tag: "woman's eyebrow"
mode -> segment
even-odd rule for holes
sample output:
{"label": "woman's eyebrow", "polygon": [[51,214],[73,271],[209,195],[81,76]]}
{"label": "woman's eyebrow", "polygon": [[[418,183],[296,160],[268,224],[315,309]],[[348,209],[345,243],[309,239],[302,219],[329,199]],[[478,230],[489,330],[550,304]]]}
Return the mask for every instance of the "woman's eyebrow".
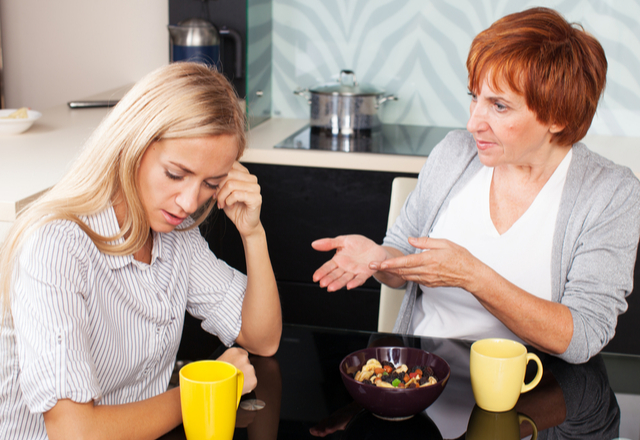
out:
{"label": "woman's eyebrow", "polygon": [[[183,171],[188,174],[192,175],[196,174],[193,171],[181,164],[176,162],[170,161],[171,164],[179,168]],[[228,174],[229,173],[225,173],[218,176],[210,176],[205,179],[219,179],[227,176]]]}
{"label": "woman's eyebrow", "polygon": [[513,105],[513,102],[509,100],[503,96],[497,95],[493,95],[491,96],[486,96],[488,97],[484,98],[493,103],[500,101],[510,105]]}

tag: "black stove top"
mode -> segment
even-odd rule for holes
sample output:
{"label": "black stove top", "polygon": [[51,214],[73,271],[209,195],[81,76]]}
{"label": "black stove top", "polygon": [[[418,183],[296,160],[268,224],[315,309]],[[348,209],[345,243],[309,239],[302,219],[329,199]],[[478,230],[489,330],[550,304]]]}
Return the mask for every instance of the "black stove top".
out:
{"label": "black stove top", "polygon": [[311,150],[323,150],[347,152],[359,152],[421,156],[427,156],[435,146],[439,142],[444,138],[447,133],[457,128],[447,127],[421,126],[409,125],[383,124],[379,129],[362,131],[358,132],[353,135],[333,135],[319,130],[313,129],[308,125],[281,142],[274,147],[279,148],[304,149]]}

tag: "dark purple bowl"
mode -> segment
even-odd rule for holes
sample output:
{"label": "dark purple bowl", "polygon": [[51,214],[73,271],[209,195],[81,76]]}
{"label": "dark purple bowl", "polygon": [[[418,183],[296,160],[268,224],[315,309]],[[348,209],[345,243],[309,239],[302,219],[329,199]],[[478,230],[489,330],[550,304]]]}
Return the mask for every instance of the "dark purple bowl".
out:
{"label": "dark purple bowl", "polygon": [[[357,351],[346,356],[340,364],[340,371],[343,382],[353,399],[363,407],[379,417],[390,419],[402,419],[410,417],[426,409],[439,397],[450,377],[450,367],[446,361],[434,354],[416,348],[400,347],[374,347]],[[432,368],[439,381],[434,385],[411,389],[393,389],[364,384],[355,380],[352,375],[361,368],[370,358],[375,358],[381,361],[388,361],[397,366],[405,364],[410,368],[416,365],[426,365]]]}

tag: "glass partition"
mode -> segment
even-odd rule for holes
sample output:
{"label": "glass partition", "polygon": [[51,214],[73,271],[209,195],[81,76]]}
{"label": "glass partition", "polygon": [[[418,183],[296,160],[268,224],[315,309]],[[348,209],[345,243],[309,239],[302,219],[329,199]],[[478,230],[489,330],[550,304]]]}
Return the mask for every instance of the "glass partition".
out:
{"label": "glass partition", "polygon": [[246,97],[247,111],[250,127],[254,127],[271,117],[272,99],[272,27],[272,0],[247,0],[247,42]]}

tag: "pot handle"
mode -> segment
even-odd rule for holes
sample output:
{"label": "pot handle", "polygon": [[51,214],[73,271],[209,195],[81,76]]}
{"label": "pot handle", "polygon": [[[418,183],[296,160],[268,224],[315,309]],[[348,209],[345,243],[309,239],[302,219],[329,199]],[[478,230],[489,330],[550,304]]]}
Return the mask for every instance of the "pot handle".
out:
{"label": "pot handle", "polygon": [[311,104],[311,99],[308,87],[304,89],[298,89],[293,92],[296,95],[301,96],[307,100],[308,104]]}
{"label": "pot handle", "polygon": [[380,97],[377,102],[377,104],[378,106],[383,103],[387,101],[397,101],[398,99],[398,97],[394,95],[388,95],[386,96]]}
{"label": "pot handle", "polygon": [[343,77],[346,76],[351,76],[353,81],[352,85],[355,86],[358,84],[357,81],[354,71],[350,70],[341,70],[339,78],[339,83],[341,84],[345,84],[344,80],[343,82]]}

